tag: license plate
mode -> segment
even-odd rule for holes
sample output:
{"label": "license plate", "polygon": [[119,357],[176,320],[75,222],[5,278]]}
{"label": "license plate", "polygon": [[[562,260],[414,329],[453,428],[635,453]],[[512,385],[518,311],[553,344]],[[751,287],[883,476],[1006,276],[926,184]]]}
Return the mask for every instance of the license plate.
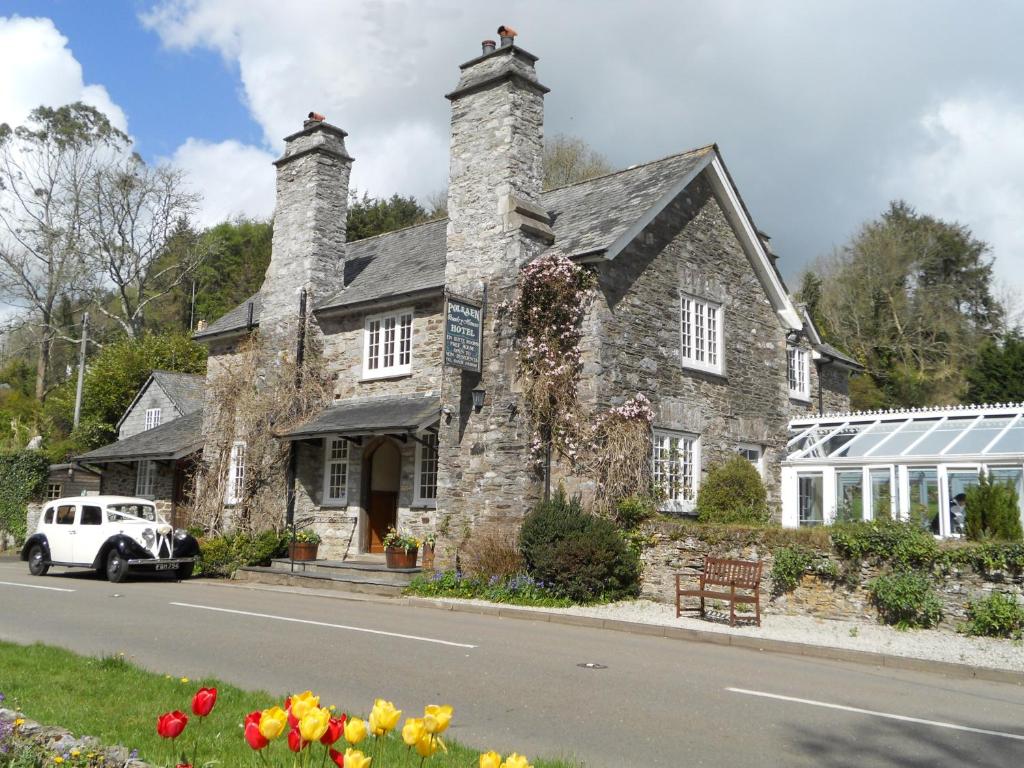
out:
{"label": "license plate", "polygon": [[160,563],[155,565],[155,570],[159,571],[170,570],[176,569],[178,567],[176,563]]}

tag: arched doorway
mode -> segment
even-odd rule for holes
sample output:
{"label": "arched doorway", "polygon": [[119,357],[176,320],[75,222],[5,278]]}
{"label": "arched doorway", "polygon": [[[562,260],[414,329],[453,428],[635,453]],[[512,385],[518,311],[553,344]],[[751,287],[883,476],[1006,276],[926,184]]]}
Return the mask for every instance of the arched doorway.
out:
{"label": "arched doorway", "polygon": [[398,501],[401,472],[401,455],[399,449],[393,441],[385,438],[367,454],[364,464],[364,475],[367,479],[365,490],[365,507],[367,511],[368,527],[367,550],[372,553],[384,552],[383,539],[389,528],[396,525]]}

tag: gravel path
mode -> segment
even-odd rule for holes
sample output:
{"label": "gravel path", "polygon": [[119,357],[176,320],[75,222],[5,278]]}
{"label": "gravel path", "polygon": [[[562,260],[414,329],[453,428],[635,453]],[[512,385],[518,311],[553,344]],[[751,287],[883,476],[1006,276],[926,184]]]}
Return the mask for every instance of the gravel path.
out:
{"label": "gravel path", "polygon": [[[940,630],[920,630],[900,631],[885,625],[774,614],[763,615],[761,628],[752,625],[730,628],[726,617],[724,622],[687,617],[676,619],[674,606],[643,600],[634,600],[595,606],[575,606],[567,608],[538,608],[530,606],[530,610],[595,617],[695,629],[886,654],[991,668],[1024,671],[1024,642],[1009,640],[971,637]],[[453,600],[449,602],[496,605],[485,600]]]}

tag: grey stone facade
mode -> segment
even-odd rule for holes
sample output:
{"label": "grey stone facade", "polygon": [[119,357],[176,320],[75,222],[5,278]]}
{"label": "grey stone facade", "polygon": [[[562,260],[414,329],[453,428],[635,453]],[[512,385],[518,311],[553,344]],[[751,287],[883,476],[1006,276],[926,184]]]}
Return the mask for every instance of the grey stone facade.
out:
{"label": "grey stone facade", "polygon": [[[158,511],[169,520],[172,512],[174,492],[174,462],[153,461],[154,473],[153,493],[144,497],[152,499]],[[136,496],[138,470],[140,462],[109,465],[103,475],[102,492],[107,495]]]}

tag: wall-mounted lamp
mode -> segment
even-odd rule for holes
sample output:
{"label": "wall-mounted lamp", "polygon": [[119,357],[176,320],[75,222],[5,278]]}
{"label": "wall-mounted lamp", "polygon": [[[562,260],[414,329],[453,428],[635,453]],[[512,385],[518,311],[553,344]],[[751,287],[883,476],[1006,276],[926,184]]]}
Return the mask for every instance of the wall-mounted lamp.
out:
{"label": "wall-mounted lamp", "polygon": [[472,401],[474,410],[478,412],[482,409],[485,401],[486,390],[482,386],[478,385],[472,389]]}

